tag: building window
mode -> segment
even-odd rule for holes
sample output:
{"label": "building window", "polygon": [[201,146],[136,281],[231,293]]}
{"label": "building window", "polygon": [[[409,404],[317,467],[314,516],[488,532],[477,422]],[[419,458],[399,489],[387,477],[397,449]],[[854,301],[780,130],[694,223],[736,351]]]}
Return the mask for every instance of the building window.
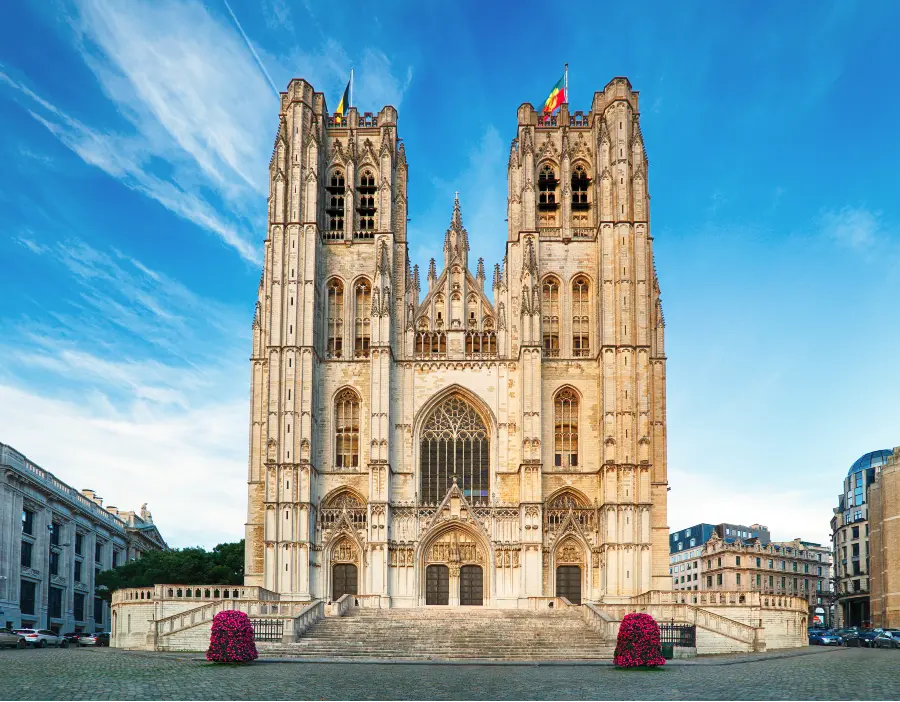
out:
{"label": "building window", "polygon": [[446,336],[445,332],[437,332],[421,331],[416,334],[415,350],[416,356],[445,356],[447,351]]}
{"label": "building window", "polygon": [[572,211],[579,211],[588,210],[590,206],[589,199],[589,193],[590,179],[588,176],[586,168],[581,164],[577,164],[573,170],[571,180],[572,202]]}
{"label": "building window", "polygon": [[573,316],[572,320],[573,346],[573,356],[578,357],[586,357],[590,355],[590,348],[589,281],[583,276],[577,276],[572,283],[572,296]]}
{"label": "building window", "polygon": [[859,521],[863,519],[863,515],[862,510],[856,510],[854,513],[854,521]]}
{"label": "building window", "polygon": [[327,189],[328,193],[328,204],[326,208],[326,213],[328,217],[328,229],[333,232],[342,232],[344,228],[345,196],[345,181],[343,173],[338,169],[332,173]]}
{"label": "building window", "polygon": [[84,539],[84,535],[80,533],[75,533],[75,555],[83,556]]}
{"label": "building window", "polygon": [[20,610],[22,614],[26,614],[35,615],[35,603],[36,583],[30,581],[22,580],[20,583]]}
{"label": "building window", "polygon": [[759,568],[761,567],[761,558],[756,558],[756,567]]}
{"label": "building window", "polygon": [[112,558],[112,567],[114,568],[118,567],[120,558],[120,551],[114,550],[113,549]]}
{"label": "building window", "polygon": [[355,318],[356,329],[354,354],[356,358],[369,358],[370,336],[371,284],[364,280],[357,283],[355,293]]}
{"label": "building window", "polygon": [[32,568],[33,550],[33,544],[26,541],[22,541],[21,546],[21,554],[20,563],[22,568]]}
{"label": "building window", "polygon": [[73,614],[75,622],[84,622],[84,613],[85,595],[82,593],[74,593],[73,606]]}
{"label": "building window", "polygon": [[761,574],[756,574],[756,585],[759,589],[761,586]]}
{"label": "building window", "polygon": [[30,535],[34,535],[34,512],[26,509],[22,511],[22,529],[24,534]]}
{"label": "building window", "polygon": [[792,563],[792,568],[793,572],[798,572],[798,565],[796,561]]}
{"label": "building window", "polygon": [[50,532],[50,546],[59,546],[60,542],[60,533],[63,526],[56,522],[52,522]]}
{"label": "building window", "polygon": [[476,503],[485,503],[490,495],[490,460],[488,430],[484,421],[471,405],[461,396],[453,394],[435,407],[423,425],[420,441],[421,482],[420,497],[425,504],[435,504],[440,502],[454,483],[460,486],[464,495]]}
{"label": "building window", "polygon": [[692,538],[691,537],[689,544],[690,547],[692,547],[696,545],[696,539]]}
{"label": "building window", "polygon": [[335,463],[338,468],[356,468],[359,464],[359,432],[360,402],[359,397],[352,389],[344,389],[335,397]]}
{"label": "building window", "polygon": [[358,211],[359,217],[359,226],[360,230],[369,231],[374,231],[376,227],[375,221],[376,209],[375,202],[376,184],[374,174],[370,171],[365,169],[360,179],[360,184],[358,189],[360,194]]}
{"label": "building window", "polygon": [[82,582],[82,578],[83,562],[80,560],[75,560],[74,565],[74,582],[78,583]]}
{"label": "building window", "polygon": [[739,556],[735,556],[736,566],[740,566],[741,564],[741,557]]}
{"label": "building window", "polygon": [[327,337],[326,358],[342,358],[343,338],[344,298],[344,288],[340,280],[334,279],[329,282],[327,290]]}
{"label": "building window", "polygon": [[50,587],[48,595],[48,613],[51,618],[61,618],[62,614],[62,601],[63,589],[56,587]]}
{"label": "building window", "polygon": [[538,183],[539,189],[538,210],[555,210],[558,205],[557,191],[558,181],[552,166],[548,164],[544,164],[539,173]]}
{"label": "building window", "polygon": [[103,544],[98,541],[95,545],[95,561],[99,563],[102,561],[102,548]]}
{"label": "building window", "polygon": [[576,467],[578,463],[578,416],[579,406],[578,397],[572,389],[564,388],[556,394],[554,401],[555,427],[555,466]]}
{"label": "building window", "polygon": [[486,331],[482,333],[475,331],[466,332],[466,353],[467,357],[497,356],[497,347],[496,334],[492,331]]}
{"label": "building window", "polygon": [[738,573],[736,575],[736,585],[739,586],[741,585],[741,575],[742,574]]}
{"label": "building window", "polygon": [[721,567],[722,565],[722,559],[720,556],[717,560],[717,567]]}
{"label": "building window", "polygon": [[767,563],[768,563],[767,567],[771,570],[774,566],[774,564],[773,560],[769,559]]}
{"label": "building window", "polygon": [[548,277],[543,281],[542,290],[542,328],[544,352],[549,357],[559,357],[559,281],[553,277]]}
{"label": "building window", "polygon": [[770,588],[774,588],[774,576],[769,575],[768,582]]}
{"label": "building window", "polygon": [[717,585],[721,586],[723,582],[723,578],[722,574],[717,574]]}
{"label": "building window", "polygon": [[859,537],[859,526],[853,526],[851,529],[853,539],[858,539]]}
{"label": "building window", "polygon": [[711,587],[712,585],[712,576],[707,576],[707,581],[706,583],[707,587]]}
{"label": "building window", "polygon": [[686,537],[690,537],[691,535],[691,530],[689,527],[687,530],[686,528],[685,535]]}
{"label": "building window", "polygon": [[59,575],[59,551],[50,551],[49,556],[49,563],[50,575],[55,576]]}

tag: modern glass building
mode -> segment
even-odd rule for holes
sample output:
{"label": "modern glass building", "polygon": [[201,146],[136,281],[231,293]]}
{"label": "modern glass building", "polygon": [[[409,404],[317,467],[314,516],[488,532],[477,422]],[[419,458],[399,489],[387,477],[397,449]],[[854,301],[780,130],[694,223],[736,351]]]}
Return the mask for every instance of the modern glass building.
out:
{"label": "modern glass building", "polygon": [[838,605],[837,615],[841,626],[866,626],[870,625],[869,580],[869,532],[867,496],[868,487],[874,482],[876,473],[892,454],[889,449],[867,452],[852,464],[843,483],[843,490],[839,497],[831,522],[833,545],[835,582]]}

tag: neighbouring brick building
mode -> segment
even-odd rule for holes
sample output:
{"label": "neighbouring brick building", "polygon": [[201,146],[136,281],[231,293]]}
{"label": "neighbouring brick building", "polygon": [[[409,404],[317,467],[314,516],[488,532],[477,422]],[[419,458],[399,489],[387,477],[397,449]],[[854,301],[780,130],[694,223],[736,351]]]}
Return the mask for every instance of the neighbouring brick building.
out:
{"label": "neighbouring brick building", "polygon": [[167,548],[144,504],[139,513],[121,511],[113,506],[103,507],[103,500],[92,490],[77,491],[9,446],[0,443],[0,626],[11,628],[44,628],[61,632],[78,631],[106,631],[110,629],[109,606],[96,594],[95,581],[100,572],[139,557],[147,550]]}
{"label": "neighbouring brick building", "polygon": [[895,447],[892,453],[876,472],[875,480],[868,488],[867,502],[869,506],[870,544],[870,606],[872,626],[895,629],[900,629],[900,447]]}
{"label": "neighbouring brick building", "polygon": [[838,506],[834,508],[831,523],[835,574],[834,578],[837,601],[837,623],[841,626],[871,626],[869,569],[870,565],[869,536],[870,528],[867,495],[869,487],[875,482],[877,472],[893,453],[889,449],[867,452],[852,464],[843,483],[843,490],[838,499]]}

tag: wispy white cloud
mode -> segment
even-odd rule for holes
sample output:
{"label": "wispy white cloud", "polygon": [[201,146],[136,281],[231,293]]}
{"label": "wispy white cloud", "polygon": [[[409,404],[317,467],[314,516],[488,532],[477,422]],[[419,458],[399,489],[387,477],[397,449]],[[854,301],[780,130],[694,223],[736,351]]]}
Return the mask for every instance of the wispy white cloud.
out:
{"label": "wispy white cloud", "polygon": [[860,251],[870,249],[878,243],[878,239],[881,228],[881,213],[864,208],[857,208],[846,206],[839,210],[826,212],[822,216],[820,222],[822,230],[827,237],[839,245]]}
{"label": "wispy white cloud", "polygon": [[[239,537],[243,519],[246,442],[234,439],[246,431],[247,376],[245,367],[250,321],[245,312],[199,296],[173,279],[118,250],[101,251],[75,239],[44,247],[41,261],[69,293],[36,319],[4,320],[0,358],[0,438],[76,487],[94,487],[120,507],[132,508],[148,500],[161,530],[172,545],[211,544]],[[46,427],[53,426],[54,441],[46,441]]]}
{"label": "wispy white cloud", "polygon": [[33,253],[39,255],[46,253],[49,249],[49,247],[39,243],[32,238],[30,230],[27,235],[24,233],[14,238],[15,241]]}

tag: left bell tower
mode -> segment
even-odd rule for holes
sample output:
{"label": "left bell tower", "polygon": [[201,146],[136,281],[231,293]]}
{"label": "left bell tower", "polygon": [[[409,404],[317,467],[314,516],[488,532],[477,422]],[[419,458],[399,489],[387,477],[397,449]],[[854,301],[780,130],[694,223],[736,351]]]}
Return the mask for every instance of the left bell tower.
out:
{"label": "left bell tower", "polygon": [[309,595],[309,551],[314,535],[314,517],[312,513],[310,456],[314,454],[316,387],[315,321],[317,317],[316,276],[321,224],[318,203],[326,109],[323,95],[302,79],[294,79],[280,96],[279,126],[270,163],[267,234],[264,246],[264,262],[252,327],[251,418],[248,476],[248,511],[245,529],[245,584],[263,587],[306,600]]}

